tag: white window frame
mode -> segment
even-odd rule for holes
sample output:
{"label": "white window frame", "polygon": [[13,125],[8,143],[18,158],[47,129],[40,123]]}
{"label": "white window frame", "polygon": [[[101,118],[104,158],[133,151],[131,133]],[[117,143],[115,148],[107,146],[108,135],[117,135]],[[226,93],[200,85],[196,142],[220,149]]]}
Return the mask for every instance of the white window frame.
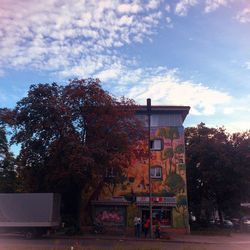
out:
{"label": "white window frame", "polygon": [[162,167],[160,166],[152,166],[150,169],[150,177],[154,179],[162,179]]}
{"label": "white window frame", "polygon": [[155,139],[150,140],[150,150],[153,151],[159,151],[163,150],[163,140],[159,138]]}

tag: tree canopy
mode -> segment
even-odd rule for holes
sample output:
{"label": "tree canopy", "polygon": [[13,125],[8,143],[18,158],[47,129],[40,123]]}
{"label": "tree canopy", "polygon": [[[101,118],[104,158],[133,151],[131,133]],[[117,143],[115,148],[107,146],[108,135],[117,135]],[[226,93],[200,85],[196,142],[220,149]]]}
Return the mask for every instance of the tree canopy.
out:
{"label": "tree canopy", "polygon": [[203,122],[196,127],[187,128],[185,132],[186,134],[186,146],[187,168],[187,177],[189,204],[189,208],[199,221],[206,216],[207,221],[211,216],[213,211],[217,210],[222,221],[222,215],[227,216],[239,216],[240,208],[240,203],[246,195],[245,192],[249,187],[249,179],[246,175],[249,171],[249,162],[245,161],[247,154],[249,160],[249,150],[247,153],[247,148],[249,148],[249,133],[241,134],[235,134],[231,135],[226,133],[224,128],[207,128]]}
{"label": "tree canopy", "polygon": [[[122,98],[118,100],[102,89],[99,80],[94,79],[72,80],[68,85],[62,86],[56,83],[32,85],[29,90],[27,96],[20,100],[14,109],[4,112],[3,119],[12,127],[14,132],[11,139],[12,143],[21,144],[21,149],[17,159],[19,167],[19,174],[24,184],[24,191],[39,192],[49,191],[62,193],[67,213],[78,213],[81,194],[82,189],[87,186],[101,186],[105,184],[105,173],[111,169],[121,173],[128,167],[132,158],[140,154],[137,146],[144,133],[140,123],[135,116],[136,106],[133,100]],[[74,207],[78,211],[68,211]]]}

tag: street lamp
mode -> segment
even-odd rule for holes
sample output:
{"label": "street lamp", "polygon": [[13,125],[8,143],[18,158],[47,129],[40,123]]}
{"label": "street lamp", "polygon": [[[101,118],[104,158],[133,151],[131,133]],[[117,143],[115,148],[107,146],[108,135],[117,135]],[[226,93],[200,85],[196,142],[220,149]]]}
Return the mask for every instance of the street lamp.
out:
{"label": "street lamp", "polygon": [[152,203],[151,182],[151,175],[150,168],[151,162],[150,164],[151,154],[151,142],[150,137],[151,119],[151,100],[149,97],[147,100],[147,106],[148,124],[148,169],[149,187],[149,204],[150,228],[150,235],[151,239],[153,236],[152,229]]}

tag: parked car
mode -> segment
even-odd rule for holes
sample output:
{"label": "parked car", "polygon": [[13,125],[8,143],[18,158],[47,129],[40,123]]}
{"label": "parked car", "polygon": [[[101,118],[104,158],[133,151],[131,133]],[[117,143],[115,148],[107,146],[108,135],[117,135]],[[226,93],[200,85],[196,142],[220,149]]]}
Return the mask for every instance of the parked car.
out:
{"label": "parked car", "polygon": [[230,220],[224,220],[223,223],[223,228],[232,229],[233,229],[234,225],[232,221]]}
{"label": "parked car", "polygon": [[239,231],[240,229],[241,224],[240,219],[236,218],[232,218],[231,220],[233,223],[233,228],[235,231]]}
{"label": "parked car", "polygon": [[245,231],[250,232],[250,216],[246,216],[242,217],[241,221],[242,225],[242,230]]}
{"label": "parked car", "polygon": [[209,224],[213,226],[220,227],[228,229],[232,229],[234,226],[233,222],[231,220],[225,219],[224,218],[223,223],[221,226],[220,220],[216,219],[215,220],[213,219],[209,221]]}

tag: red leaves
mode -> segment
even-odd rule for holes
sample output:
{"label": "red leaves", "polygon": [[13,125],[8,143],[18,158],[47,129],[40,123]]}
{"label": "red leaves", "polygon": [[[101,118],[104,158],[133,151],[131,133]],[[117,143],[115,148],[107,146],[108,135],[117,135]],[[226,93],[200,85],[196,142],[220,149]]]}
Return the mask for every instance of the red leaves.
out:
{"label": "red leaves", "polygon": [[63,183],[69,179],[81,188],[85,185],[91,185],[97,176],[103,178],[107,169],[113,167],[122,173],[124,168],[128,166],[132,158],[142,156],[142,150],[137,147],[139,141],[143,135],[143,130],[135,115],[136,107],[133,100],[123,98],[118,100],[102,89],[99,80],[93,79],[83,79],[81,80],[74,80],[65,86],[60,86],[56,84],[40,84],[31,86],[27,96],[18,102],[16,108],[12,111],[7,112],[6,119],[14,127],[16,131],[12,137],[13,141],[20,143],[22,147],[20,154],[20,158],[24,167],[43,168],[45,175],[46,185],[55,187],[58,185],[63,189]]}

